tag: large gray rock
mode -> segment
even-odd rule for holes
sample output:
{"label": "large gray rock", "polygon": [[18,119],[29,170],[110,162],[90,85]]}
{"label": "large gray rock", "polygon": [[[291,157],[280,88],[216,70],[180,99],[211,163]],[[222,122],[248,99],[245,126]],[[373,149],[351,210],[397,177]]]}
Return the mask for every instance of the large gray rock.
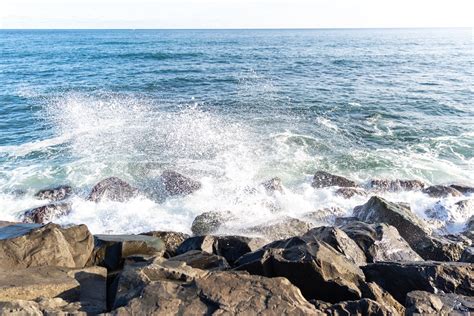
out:
{"label": "large gray rock", "polygon": [[193,193],[201,188],[201,183],[174,171],[168,170],[163,172],[161,176],[161,180],[168,195],[174,196],[175,195],[187,195]]}
{"label": "large gray rock", "polygon": [[441,293],[435,294],[423,291],[414,291],[407,294],[406,303],[406,315],[410,316],[413,315],[469,315],[470,312],[474,311],[474,297],[470,296],[465,296],[452,293]]}
{"label": "large gray rock", "polygon": [[205,212],[197,216],[196,217],[193,222],[191,228],[192,233],[197,236],[202,235],[207,235],[212,234],[218,231],[220,227],[228,221],[233,219],[233,215],[229,212],[219,212],[212,211],[208,212]]}
{"label": "large gray rock", "polygon": [[249,234],[256,235],[260,236],[269,240],[273,240],[287,238],[292,236],[296,236],[301,235],[305,233],[311,228],[311,224],[305,221],[300,220],[295,218],[288,217],[284,217],[274,221],[268,223],[259,225],[245,229],[244,232]]}
{"label": "large gray rock", "polygon": [[334,224],[336,219],[337,218],[346,215],[346,213],[343,209],[336,207],[329,207],[325,208],[319,209],[318,210],[306,213],[302,216],[302,219],[306,221],[310,222],[313,224]]}
{"label": "large gray rock", "polygon": [[122,202],[124,202],[138,195],[138,189],[132,186],[123,180],[119,178],[115,177],[111,177],[103,180],[98,183],[93,187],[91,192],[88,198],[88,200],[96,202],[107,200]]}
{"label": "large gray rock", "polygon": [[24,223],[33,223],[44,224],[52,221],[68,214],[72,211],[72,207],[71,203],[60,202],[62,203],[54,203],[42,206],[25,211],[21,218]]}
{"label": "large gray rock", "polygon": [[409,245],[400,235],[395,227],[385,224],[369,224],[357,221],[341,226],[341,228],[363,251],[367,258],[367,262],[390,261],[421,261],[423,260]]}
{"label": "large gray rock", "polygon": [[183,242],[191,236],[183,233],[168,231],[150,231],[152,232],[143,233],[142,235],[152,236],[159,238],[164,242],[165,246],[165,252],[163,256],[167,259],[176,255],[176,251]]}
{"label": "large gray rock", "polygon": [[396,180],[378,179],[370,180],[368,185],[370,189],[378,190],[396,192],[402,191],[407,190],[405,191],[414,190],[419,190],[424,189],[425,185],[422,181],[418,180]]}
{"label": "large gray rock", "polygon": [[0,267],[12,270],[40,266],[52,266],[76,268],[80,268],[84,267],[91,255],[93,248],[93,238],[86,226],[84,225],[73,226],[68,228],[62,228],[58,225],[50,223],[44,226],[33,224],[21,224],[6,226],[0,228]]}
{"label": "large gray rock", "polygon": [[270,277],[285,277],[300,289],[307,299],[317,299],[332,302],[338,302],[344,300],[356,300],[361,298],[361,293],[359,286],[365,280],[362,271],[348,259],[327,244],[316,240],[311,242],[299,237],[295,237],[273,242],[254,252],[244,255],[236,262],[237,270],[244,270],[252,274]]}
{"label": "large gray rock", "polygon": [[418,290],[432,293],[436,293],[440,291],[447,293],[454,293],[469,296],[474,296],[474,266],[468,263],[448,262],[436,262],[428,261],[426,262],[417,262],[407,263],[387,262],[373,263],[363,267],[364,273],[368,282],[375,282],[395,297],[401,304],[405,303],[407,293]]}
{"label": "large gray rock", "polygon": [[334,175],[324,171],[317,171],[313,177],[312,184],[313,188],[319,188],[335,186],[342,187],[358,187],[357,183],[353,181],[343,177],[342,176]]}
{"label": "large gray rock", "polygon": [[354,216],[361,221],[368,223],[385,223],[395,227],[398,231],[401,237],[406,240],[410,247],[418,253],[424,260],[451,261],[458,261],[465,247],[463,242],[455,242],[446,238],[438,236],[433,236],[421,219],[411,212],[410,208],[401,204],[396,204],[376,196],[372,196],[366,204],[354,208]]}
{"label": "large gray rock", "polygon": [[42,200],[57,201],[63,200],[68,197],[73,193],[73,190],[71,186],[66,185],[62,185],[54,188],[50,188],[41,190],[37,192],[34,196],[37,198]]}
{"label": "large gray rock", "polygon": [[358,266],[365,265],[366,263],[366,257],[364,253],[356,243],[343,231],[337,228],[325,226],[321,226],[312,229],[301,237],[309,242],[310,242],[319,240],[325,242],[331,246],[343,255],[348,259]]}

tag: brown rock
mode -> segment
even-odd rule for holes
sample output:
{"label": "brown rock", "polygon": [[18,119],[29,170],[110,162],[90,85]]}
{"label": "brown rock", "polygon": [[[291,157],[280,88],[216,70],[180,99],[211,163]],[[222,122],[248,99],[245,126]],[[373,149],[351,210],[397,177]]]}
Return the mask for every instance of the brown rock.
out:
{"label": "brown rock", "polygon": [[63,185],[54,188],[39,190],[34,196],[37,198],[42,200],[57,201],[63,200],[71,195],[73,191],[72,187],[67,185]]}
{"label": "brown rock", "polygon": [[389,293],[383,289],[376,283],[372,282],[369,282],[361,286],[363,297],[375,301],[383,306],[390,311],[391,315],[405,315],[405,307],[401,304]]}
{"label": "brown rock", "polygon": [[0,315],[24,316],[43,316],[43,313],[39,307],[38,303],[32,301],[22,300],[14,300],[10,301],[0,301]]}
{"label": "brown rock", "polygon": [[334,175],[324,171],[317,171],[314,176],[313,178],[312,185],[314,188],[319,188],[335,186],[342,187],[357,187],[358,185],[353,181],[337,175]]}
{"label": "brown rock", "polygon": [[99,202],[105,200],[109,200],[113,201],[124,202],[138,195],[138,189],[133,187],[129,184],[121,179],[116,177],[111,177],[103,180],[98,183],[93,187],[91,192],[88,198],[89,201]]}
{"label": "brown rock", "polygon": [[335,191],[335,194],[343,197],[346,199],[353,198],[351,197],[358,196],[367,196],[367,193],[362,189],[358,188],[342,187],[344,188],[340,188]]}
{"label": "brown rock", "polygon": [[50,222],[60,217],[68,214],[72,211],[72,207],[71,203],[53,203],[25,211],[21,218],[24,223],[35,223],[42,224]]}
{"label": "brown rock", "polygon": [[431,197],[433,197],[442,198],[450,196],[458,197],[463,195],[459,192],[459,191],[449,186],[435,185],[436,186],[431,186],[426,188],[421,191]]}
{"label": "brown rock", "polygon": [[165,250],[164,257],[169,258],[175,256],[177,248],[187,239],[191,236],[183,233],[168,231],[153,231],[151,232],[143,233],[142,235],[152,236],[160,239],[164,242],[165,246]]}
{"label": "brown rock", "polygon": [[387,308],[383,303],[379,303],[369,299],[364,298],[360,300],[354,301],[347,301],[332,305],[332,306],[324,310],[327,315],[377,315],[384,316],[401,315],[399,314],[393,314],[391,309]]}
{"label": "brown rock", "polygon": [[187,252],[180,255],[170,258],[169,261],[180,261],[191,267],[204,270],[216,271],[221,270],[226,270],[230,269],[230,266],[224,257],[219,256],[214,254],[201,251],[197,250],[192,250]]}
{"label": "brown rock", "polygon": [[474,297],[465,296],[452,293],[443,293],[435,294],[423,291],[414,291],[407,294],[406,303],[406,315],[469,315],[469,312],[474,311]]}

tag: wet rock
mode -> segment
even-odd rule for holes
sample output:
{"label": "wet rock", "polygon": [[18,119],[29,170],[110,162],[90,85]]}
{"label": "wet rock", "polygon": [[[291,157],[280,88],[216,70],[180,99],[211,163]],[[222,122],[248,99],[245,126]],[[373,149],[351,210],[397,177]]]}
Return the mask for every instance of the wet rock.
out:
{"label": "wet rock", "polygon": [[153,231],[151,232],[143,233],[142,235],[152,236],[160,239],[164,242],[165,248],[165,252],[163,256],[167,259],[176,255],[176,251],[183,242],[191,236],[183,233],[168,231]]}
{"label": "wet rock", "polygon": [[167,170],[162,173],[161,178],[165,189],[168,194],[172,196],[177,195],[187,195],[193,193],[201,188],[201,183],[185,176],[175,171]]}
{"label": "wet rock", "polygon": [[307,213],[303,215],[303,219],[308,221],[312,223],[316,223],[320,224],[322,223],[327,224],[331,224],[335,222],[336,218],[341,217],[339,216],[343,216],[347,213],[342,209],[337,207],[329,207],[327,208],[319,209],[319,210]]}
{"label": "wet rock", "polygon": [[327,172],[323,171],[317,171],[313,177],[312,186],[315,188],[319,188],[335,186],[342,187],[356,187],[358,186],[356,182],[340,176],[331,174]]}
{"label": "wet rock", "polygon": [[103,180],[98,183],[93,187],[91,192],[88,198],[88,200],[96,202],[107,200],[122,202],[124,202],[138,195],[138,189],[132,186],[123,180],[119,178],[115,177],[111,177]]}
{"label": "wet rock", "polygon": [[177,250],[177,254],[182,254],[192,250],[198,250],[224,257],[229,264],[233,265],[236,260],[245,254],[256,250],[261,247],[266,243],[263,239],[238,236],[196,236],[185,240],[179,247]]}
{"label": "wet rock", "polygon": [[376,190],[388,191],[392,192],[407,191],[422,190],[425,186],[424,182],[417,180],[400,180],[374,179],[369,181],[369,188]]}
{"label": "wet rock", "polygon": [[321,227],[317,227],[312,229],[301,237],[309,242],[320,240],[319,241],[325,242],[331,246],[343,255],[348,259],[358,266],[366,264],[366,257],[364,253],[354,241],[343,231],[337,228],[331,227],[323,226]]}
{"label": "wet rock", "polygon": [[363,189],[357,188],[343,187],[345,188],[340,188],[335,191],[335,193],[336,195],[344,197],[346,199],[353,198],[351,197],[358,196],[367,196],[367,194]]}
{"label": "wet rock", "polygon": [[68,228],[62,228],[58,225],[50,223],[44,226],[33,224],[22,224],[12,225],[0,228],[0,267],[11,270],[38,266],[52,266],[78,268],[84,267],[91,255],[93,248],[93,238],[86,226],[84,225],[73,226]]}
{"label": "wet rock", "polygon": [[474,240],[474,216],[471,216],[469,220],[467,222],[465,226],[465,228],[463,234],[472,240]]}
{"label": "wet rock", "polygon": [[249,313],[259,315],[317,315],[317,310],[303,298],[300,291],[287,280],[283,278],[267,278],[234,272],[206,272],[183,265],[177,266],[177,262],[168,262],[152,264],[138,271],[127,271],[128,275],[126,279],[119,287],[118,298],[116,307],[123,306],[112,311],[111,315],[174,315],[178,314],[191,315],[244,315]]}
{"label": "wet rock", "polygon": [[474,297],[470,297],[451,293],[446,294],[442,293],[435,294],[423,291],[414,291],[407,294],[406,303],[406,315],[469,315],[469,312],[474,311]]}
{"label": "wet rock", "polygon": [[273,242],[254,252],[244,255],[236,262],[237,270],[243,270],[255,275],[260,275],[268,277],[286,277],[290,282],[298,287],[306,298],[322,300],[334,303],[344,300],[356,300],[361,298],[361,292],[358,286],[365,280],[362,271],[348,259],[327,244],[319,241],[309,242],[299,236]]}
{"label": "wet rock", "polygon": [[221,270],[226,270],[230,269],[230,265],[225,258],[214,254],[202,251],[196,250],[192,250],[185,253],[181,254],[169,259],[169,261],[178,261],[185,262],[188,266],[199,269],[206,270],[214,271]]}
{"label": "wet rock", "polygon": [[385,223],[395,227],[398,231],[401,237],[406,240],[410,247],[418,253],[424,260],[451,261],[457,261],[460,257],[464,247],[461,243],[453,242],[445,238],[436,236],[431,236],[431,232],[427,229],[422,220],[412,213],[410,209],[402,204],[396,204],[374,195],[365,205],[354,207],[354,215],[361,221],[368,223]]}
{"label": "wet rock", "polygon": [[426,188],[422,190],[422,192],[430,196],[430,197],[443,198],[451,196],[456,197],[463,196],[460,192],[453,188],[448,186],[436,185],[435,186],[431,186]]}
{"label": "wet rock", "polygon": [[271,222],[267,224],[252,227],[245,230],[246,233],[255,234],[267,239],[272,240],[287,238],[292,236],[296,236],[301,235],[307,232],[311,227],[309,223],[295,218],[287,217],[283,217],[275,222]]}
{"label": "wet rock", "polygon": [[449,186],[465,195],[469,194],[474,193],[474,187],[463,185],[457,184],[453,184]]}
{"label": "wet rock", "polygon": [[137,260],[145,260],[154,257],[161,257],[165,250],[165,246],[162,240],[156,237],[140,235],[94,235],[94,249],[89,264],[94,265],[99,265],[105,267],[109,270],[116,270],[122,267],[126,258],[135,257],[141,257]]}
{"label": "wet rock", "polygon": [[69,203],[53,203],[25,211],[21,218],[24,223],[35,223],[42,224],[50,222],[61,217],[69,214],[72,210],[72,205]]}
{"label": "wet rock", "polygon": [[37,198],[42,200],[57,201],[63,200],[70,196],[73,192],[72,186],[64,185],[62,186],[58,186],[58,187],[41,190],[37,192],[34,196]]}
{"label": "wet rock", "polygon": [[205,212],[197,216],[194,220],[192,224],[191,229],[194,235],[207,235],[212,234],[218,231],[221,226],[226,222],[233,219],[233,215],[229,212],[216,212],[213,211],[209,212]]}
{"label": "wet rock", "polygon": [[283,187],[281,181],[282,180],[278,177],[276,177],[262,183],[261,185],[265,188],[267,192],[271,193],[276,191],[281,192],[283,192]]}
{"label": "wet rock", "polygon": [[404,304],[407,293],[418,290],[434,293],[441,291],[448,293],[455,293],[470,296],[474,295],[474,289],[473,285],[474,279],[474,266],[468,263],[450,262],[438,262],[429,261],[425,262],[384,262],[368,264],[362,268],[368,282],[374,282],[390,293],[399,303]]}
{"label": "wet rock", "polygon": [[341,228],[363,251],[367,258],[367,262],[390,261],[421,261],[423,260],[409,245],[400,235],[395,227],[385,224],[369,224],[355,221],[342,226]]}
{"label": "wet rock", "polygon": [[360,300],[354,301],[347,301],[332,305],[332,306],[323,311],[328,315],[371,315],[390,316],[394,315],[391,310],[386,307],[383,303],[379,303],[372,300],[364,298]]}
{"label": "wet rock", "polygon": [[373,282],[369,282],[361,286],[362,293],[364,298],[370,299],[382,305],[390,311],[390,315],[405,315],[405,307],[401,304],[389,293],[383,289],[377,284]]}
{"label": "wet rock", "polygon": [[334,221],[334,226],[339,227],[360,220],[356,217],[336,217]]}
{"label": "wet rock", "polygon": [[467,247],[463,252],[459,261],[462,262],[470,263],[474,263],[474,247]]}
{"label": "wet rock", "polygon": [[458,202],[455,203],[456,207],[461,211],[467,212],[470,211],[474,211],[474,200],[472,199],[468,199],[470,200],[462,200]]}

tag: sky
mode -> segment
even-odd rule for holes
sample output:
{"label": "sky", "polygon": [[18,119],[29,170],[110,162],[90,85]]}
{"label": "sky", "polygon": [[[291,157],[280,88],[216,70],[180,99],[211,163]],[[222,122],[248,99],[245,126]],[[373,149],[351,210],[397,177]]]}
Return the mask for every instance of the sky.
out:
{"label": "sky", "polygon": [[186,28],[359,28],[382,27],[474,27],[474,0],[0,0],[0,28]]}

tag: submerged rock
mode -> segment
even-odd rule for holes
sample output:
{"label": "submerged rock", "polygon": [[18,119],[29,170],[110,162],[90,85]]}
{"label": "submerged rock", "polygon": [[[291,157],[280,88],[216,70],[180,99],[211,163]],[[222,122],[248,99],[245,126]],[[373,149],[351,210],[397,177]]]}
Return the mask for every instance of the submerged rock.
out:
{"label": "submerged rock", "polygon": [[72,211],[72,207],[71,203],[53,203],[25,211],[21,218],[24,223],[35,223],[42,224],[50,222],[63,216],[68,215]]}
{"label": "submerged rock", "polygon": [[457,190],[449,186],[435,185],[436,186],[431,186],[426,188],[421,191],[431,197],[443,198],[451,196],[456,197],[462,196],[462,194]]}
{"label": "submerged rock", "polygon": [[268,277],[286,277],[290,282],[298,287],[307,299],[318,299],[334,303],[344,300],[357,300],[361,298],[360,284],[364,282],[364,276],[361,270],[348,259],[327,244],[316,240],[311,242],[299,237],[295,237],[273,242],[254,252],[244,255],[236,262],[237,270],[243,270],[255,275],[260,275]]}
{"label": "submerged rock", "polygon": [[357,183],[353,181],[343,177],[342,176],[334,175],[324,171],[317,171],[313,177],[312,184],[313,188],[319,188],[335,186],[342,187],[358,187]]}
{"label": "submerged rock", "polygon": [[469,315],[470,312],[474,311],[474,297],[465,296],[452,293],[439,293],[435,294],[423,291],[414,291],[407,294],[406,303],[406,315]]}
{"label": "submerged rock", "polygon": [[132,186],[123,180],[119,178],[115,177],[111,177],[101,181],[94,186],[88,198],[88,200],[96,202],[107,200],[122,202],[124,202],[138,195],[138,189]]}
{"label": "submerged rock", "polygon": [[361,222],[352,222],[340,227],[349,237],[353,239],[358,246],[364,251],[368,262],[389,261],[421,261],[423,260],[409,245],[400,235],[395,227],[385,224],[369,224]]}
{"label": "submerged rock", "polygon": [[434,293],[441,291],[448,293],[455,293],[470,296],[474,295],[474,289],[472,285],[474,281],[474,266],[468,263],[448,262],[430,262],[384,262],[368,264],[362,268],[366,277],[367,281],[376,283],[393,295],[401,304],[405,303],[406,295],[410,292],[418,290]]}
{"label": "submerged rock", "polygon": [[371,189],[378,190],[389,191],[394,192],[414,190],[419,190],[424,189],[425,185],[422,181],[416,180],[388,180],[374,179],[370,180],[368,185]]}
{"label": "submerged rock", "polygon": [[172,196],[177,195],[187,195],[193,193],[201,188],[201,183],[174,171],[168,170],[162,173],[161,178],[165,189],[168,194]]}
{"label": "submerged rock", "polygon": [[281,192],[283,192],[283,188],[281,179],[279,177],[275,177],[262,183],[261,185],[265,188],[267,192],[271,193],[276,191]]}
{"label": "submerged rock", "polygon": [[64,199],[68,197],[72,194],[73,190],[71,186],[66,185],[62,185],[54,188],[44,189],[37,192],[34,196],[39,199],[46,200],[55,201],[59,201]]}
{"label": "submerged rock", "polygon": [[40,266],[52,266],[78,268],[84,267],[91,255],[93,247],[93,238],[86,226],[84,225],[73,226],[68,228],[62,228],[58,225],[50,223],[44,226],[33,224],[22,224],[12,225],[0,228],[0,268],[12,270]]}

